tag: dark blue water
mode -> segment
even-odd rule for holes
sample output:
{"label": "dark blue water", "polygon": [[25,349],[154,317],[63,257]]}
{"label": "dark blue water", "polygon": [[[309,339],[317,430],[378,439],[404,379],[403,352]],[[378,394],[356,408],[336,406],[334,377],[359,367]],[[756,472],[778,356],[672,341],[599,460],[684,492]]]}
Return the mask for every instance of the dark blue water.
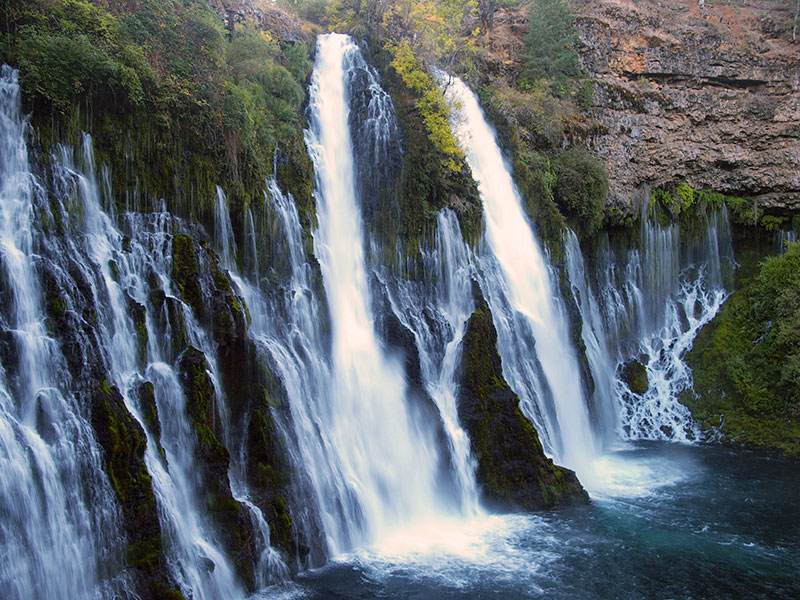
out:
{"label": "dark blue water", "polygon": [[800,598],[800,462],[717,446],[686,446],[662,443],[643,443],[623,449],[598,462],[599,489],[592,492],[591,506],[535,515],[488,516],[470,522],[426,523],[371,548],[339,559],[321,570],[302,574],[286,595],[316,600],[381,598],[430,600],[456,598],[509,600],[519,598],[575,599],[641,599]]}

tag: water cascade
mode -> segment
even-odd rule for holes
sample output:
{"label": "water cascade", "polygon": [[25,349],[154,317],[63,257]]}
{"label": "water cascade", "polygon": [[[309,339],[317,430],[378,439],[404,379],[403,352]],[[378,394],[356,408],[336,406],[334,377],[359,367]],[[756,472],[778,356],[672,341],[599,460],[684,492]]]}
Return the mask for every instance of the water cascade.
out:
{"label": "water cascade", "polygon": [[475,476],[475,462],[470,450],[470,440],[459,423],[456,396],[456,371],[460,357],[460,345],[469,318],[474,309],[471,278],[473,271],[471,252],[463,240],[455,213],[445,209],[438,215],[435,246],[429,250],[422,250],[424,276],[420,282],[394,276],[389,270],[381,270],[378,276],[388,293],[392,312],[414,336],[415,348],[419,355],[422,381],[428,394],[434,401],[443,424],[452,465],[453,495],[457,502],[457,511],[464,515],[473,516],[481,513]]}
{"label": "water cascade", "polygon": [[[94,175],[91,140],[87,135],[84,141],[84,171],[75,167],[68,148],[63,150],[57,173],[69,188],[71,181],[77,186],[83,235],[70,244],[75,256],[74,264],[82,267],[83,280],[91,284],[93,303],[98,309],[101,340],[108,363],[109,383],[118,387],[128,410],[142,425],[148,437],[145,459],[158,503],[162,529],[168,540],[167,557],[173,576],[183,590],[200,598],[235,598],[243,594],[202,501],[205,486],[198,479],[198,441],[187,416],[186,397],[174,362],[177,358],[172,342],[178,332],[163,324],[152,299],[156,290],[181,313],[189,345],[202,351],[213,368],[214,347],[190,307],[182,301],[170,278],[172,254],[169,244],[172,219],[166,214],[144,217],[128,213],[125,224],[130,232],[129,248],[123,250],[123,235],[101,209],[99,191]],[[159,440],[154,439],[152,428],[143,417],[136,389],[145,381],[152,382],[161,434]],[[140,358],[139,337],[128,311],[131,301],[144,308],[148,335],[145,364]],[[224,403],[220,402],[220,414],[225,415]]]}
{"label": "water cascade", "polygon": [[[725,206],[709,210],[698,232],[681,234],[677,225],[659,225],[643,214],[639,247],[614,247],[605,239],[601,241],[593,270],[585,267],[577,238],[568,232],[565,242],[569,276],[582,317],[584,341],[595,384],[595,405],[603,406],[606,426],[613,421],[613,433],[625,439],[659,439],[693,441],[699,434],[688,411],[678,400],[679,394],[691,385],[691,374],[683,359],[700,328],[714,317],[727,296],[734,264],[730,227]],[[645,368],[648,385],[647,391],[632,391],[618,374],[613,377],[619,363],[637,359]]]}
{"label": "water cascade", "polygon": [[400,364],[387,355],[375,331],[364,253],[364,235],[355,188],[353,151],[348,121],[348,70],[364,68],[359,49],[347,35],[329,34],[319,37],[310,90],[310,128],[306,132],[306,143],[315,168],[318,228],[314,233],[315,252],[320,264],[330,313],[332,346],[329,404],[314,416],[323,425],[332,453],[325,462],[308,468],[326,468],[326,475],[314,477],[318,481],[340,473],[330,489],[317,489],[322,507],[322,516],[330,550],[335,553],[375,538],[398,525],[429,514],[438,506],[435,490],[438,455],[436,445],[426,427],[414,419],[406,404],[406,384]]}
{"label": "water cascade", "polygon": [[34,597],[92,598],[104,588],[108,594],[125,588],[124,582],[101,582],[115,566],[120,567],[125,542],[114,525],[120,519],[112,490],[102,468],[102,460],[82,401],[63,384],[68,378],[66,360],[46,327],[43,292],[36,276],[48,260],[42,253],[41,212],[46,210],[46,195],[29,169],[25,136],[26,122],[21,116],[17,73],[4,65],[0,82],[0,196],[0,291],[4,300],[0,309],[2,364],[0,368],[0,547],[0,596],[11,599]]}
{"label": "water cascade", "polygon": [[482,198],[486,225],[485,248],[481,258],[481,284],[491,308],[498,333],[498,348],[503,361],[503,372],[511,387],[520,397],[523,410],[536,426],[546,450],[563,464],[577,470],[586,465],[596,452],[596,443],[582,389],[579,366],[571,344],[566,314],[554,288],[546,259],[522,207],[522,202],[492,129],[485,119],[475,95],[460,79],[452,78],[447,88],[447,96],[454,106],[453,128],[465,153]]}

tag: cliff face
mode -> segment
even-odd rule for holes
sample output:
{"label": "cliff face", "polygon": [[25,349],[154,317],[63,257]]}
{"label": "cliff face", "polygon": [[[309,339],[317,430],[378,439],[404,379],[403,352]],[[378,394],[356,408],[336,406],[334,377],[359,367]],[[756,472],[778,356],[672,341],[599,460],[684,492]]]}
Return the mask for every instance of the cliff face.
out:
{"label": "cliff face", "polygon": [[772,0],[708,1],[702,9],[694,0],[575,0],[572,4],[577,17],[580,58],[594,85],[594,104],[588,115],[600,125],[587,132],[588,144],[607,166],[610,179],[609,203],[628,206],[651,187],[662,187],[684,181],[696,188],[712,188],[720,192],[756,198],[760,206],[774,212],[800,211],[800,46],[791,43],[791,17],[785,3]]}

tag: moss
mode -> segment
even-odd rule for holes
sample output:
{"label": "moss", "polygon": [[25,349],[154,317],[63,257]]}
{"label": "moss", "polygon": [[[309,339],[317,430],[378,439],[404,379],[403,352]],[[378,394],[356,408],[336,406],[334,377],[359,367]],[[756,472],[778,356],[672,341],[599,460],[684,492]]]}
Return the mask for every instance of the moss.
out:
{"label": "moss", "polygon": [[141,577],[141,590],[144,597],[157,597],[158,591],[169,591],[173,587],[167,572],[157,506],[151,479],[144,460],[147,439],[139,423],[128,413],[118,389],[109,385],[107,380],[97,381],[91,393],[91,424],[99,445],[103,452],[105,469],[121,509],[123,520],[122,524],[129,543],[125,560]]}
{"label": "moss", "polygon": [[144,305],[132,301],[132,314],[137,340],[137,352],[140,365],[146,365],[147,361],[147,349],[149,337],[147,327],[146,319],[147,313]]}
{"label": "moss", "polygon": [[646,393],[649,387],[649,383],[646,368],[639,360],[632,360],[622,365],[621,378],[627,385],[630,390],[635,394],[642,395]]}
{"label": "moss", "polygon": [[768,226],[773,223],[774,219],[768,219],[762,223],[763,210],[757,207],[755,199],[723,194],[712,190],[696,190],[683,181],[676,186],[674,194],[664,189],[652,189],[650,195],[650,206],[649,215],[665,224],[678,221],[685,227],[690,227],[697,215],[704,214],[708,207],[716,208],[725,205],[728,209],[735,225],[751,227],[757,225]]}
{"label": "moss", "polygon": [[496,346],[497,335],[487,303],[482,302],[470,318],[464,337],[460,370],[458,407],[459,419],[470,437],[472,452],[477,462],[476,475],[486,502],[501,508],[519,510],[534,510],[586,500],[587,496],[572,472],[557,466],[545,456],[535,428],[519,409],[519,399],[503,378],[501,362]]}
{"label": "moss", "polygon": [[203,314],[203,296],[200,281],[200,270],[198,258],[196,253],[194,240],[188,235],[179,234],[174,236],[172,242],[172,278],[176,283],[180,292],[181,298],[184,302],[193,308],[198,315]]}
{"label": "moss", "polygon": [[686,394],[683,400],[703,428],[717,430],[723,440],[754,446],[776,449],[790,456],[800,456],[800,331],[800,248],[794,243],[787,250],[786,254],[764,260],[757,269],[737,274],[737,288],[716,317],[699,332],[694,345],[686,358],[694,377],[694,394]]}

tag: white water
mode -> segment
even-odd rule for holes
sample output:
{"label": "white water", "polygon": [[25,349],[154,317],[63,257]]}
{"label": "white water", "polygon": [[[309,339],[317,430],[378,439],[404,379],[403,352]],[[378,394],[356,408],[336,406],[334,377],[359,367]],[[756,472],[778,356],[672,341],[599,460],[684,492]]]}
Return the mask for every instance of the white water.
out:
{"label": "white water", "polygon": [[[691,373],[683,359],[700,328],[718,312],[727,295],[727,287],[734,264],[727,214],[724,207],[709,214],[706,226],[696,237],[684,235],[682,239],[677,226],[661,226],[645,219],[642,224],[641,249],[630,248],[613,251],[607,244],[601,245],[594,271],[596,284],[590,283],[589,271],[585,268],[576,237],[570,233],[565,240],[568,272],[582,316],[584,342],[596,387],[593,401],[596,407],[604,407],[600,415],[606,425],[605,431],[625,439],[660,439],[687,442],[698,439],[700,434],[688,410],[678,400],[679,394],[691,386]],[[616,373],[618,364],[631,359],[640,360],[646,369],[649,387],[644,394],[634,394]]]}
{"label": "white water", "polygon": [[[310,87],[310,129],[306,131],[306,143],[315,168],[318,228],[314,233],[315,252],[320,264],[330,313],[332,354],[330,405],[314,415],[328,438],[340,480],[335,482],[335,490],[318,488],[329,549],[334,554],[357,545],[376,540],[397,526],[433,513],[440,504],[434,491],[438,452],[429,431],[413,419],[406,404],[406,384],[400,364],[385,353],[375,331],[364,253],[364,234],[355,191],[353,151],[348,121],[349,117],[347,78],[349,69],[363,68],[359,50],[348,36],[329,34],[318,37],[316,59]],[[311,471],[325,465],[308,464]]]}
{"label": "white water", "polygon": [[486,252],[481,262],[482,286],[491,308],[498,333],[498,349],[503,360],[503,374],[520,397],[523,411],[535,422],[546,450],[561,463],[580,472],[596,453],[597,447],[582,391],[577,360],[571,344],[565,312],[554,290],[545,256],[523,211],[521,199],[495,137],[480,108],[477,98],[461,80],[452,77],[446,94],[454,107],[453,127],[478,186],[484,207]]}
{"label": "white water", "polygon": [[17,73],[3,65],[0,93],[0,285],[4,303],[0,308],[0,326],[11,335],[5,337],[4,363],[0,369],[0,550],[0,596],[11,599],[36,597],[47,598],[64,597],[85,599],[124,588],[124,582],[111,579],[105,569],[120,565],[125,541],[114,525],[120,518],[81,399],[71,394],[64,384],[68,377],[59,346],[46,330],[43,307],[43,295],[36,276],[39,263],[35,204],[41,201],[36,181],[29,170],[25,137],[26,121],[21,118]]}
{"label": "white water", "polygon": [[[133,234],[128,251],[122,249],[123,236],[100,207],[99,189],[94,178],[91,139],[86,135],[84,142],[85,173],[75,167],[67,149],[63,150],[58,175],[68,183],[74,180],[78,193],[81,236],[72,242],[73,251],[80,260],[85,280],[91,282],[94,305],[98,308],[99,324],[109,365],[109,382],[119,388],[128,409],[147,432],[148,440],[145,462],[153,480],[153,489],[157,499],[167,558],[172,574],[184,593],[205,599],[239,598],[244,594],[222,547],[203,501],[203,483],[199,480],[198,447],[196,436],[186,414],[186,401],[178,373],[173,363],[177,358],[171,344],[172,336],[160,329],[159,316],[148,299],[153,290],[146,280],[149,274],[181,314],[191,345],[202,350],[213,365],[214,349],[189,307],[180,301],[178,292],[171,287],[170,217],[157,215],[154,224],[132,215],[128,216]],[[141,416],[134,389],[146,379],[153,384],[161,431],[160,440],[166,461],[159,454],[157,443]],[[129,311],[129,297],[145,307],[148,332],[147,359],[143,365],[138,357],[137,336]],[[117,272],[111,270],[112,261]]]}
{"label": "white water", "polygon": [[421,250],[423,257],[424,281],[418,282],[393,277],[390,272],[381,273],[380,277],[389,297],[392,311],[404,326],[414,334],[416,349],[419,355],[423,381],[427,392],[434,401],[443,425],[448,444],[454,488],[453,493],[460,515],[472,517],[482,514],[475,474],[476,464],[471,452],[469,438],[458,420],[456,371],[461,358],[461,344],[468,320],[475,307],[472,295],[472,279],[473,270],[470,250],[463,240],[455,213],[445,209],[438,215],[435,247],[430,250]]}

